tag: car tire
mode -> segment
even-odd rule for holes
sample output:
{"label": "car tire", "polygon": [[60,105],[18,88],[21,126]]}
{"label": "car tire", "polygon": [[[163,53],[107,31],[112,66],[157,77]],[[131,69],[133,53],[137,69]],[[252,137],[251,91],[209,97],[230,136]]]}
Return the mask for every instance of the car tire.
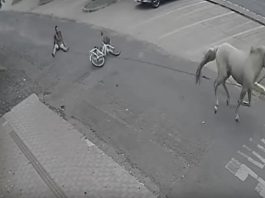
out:
{"label": "car tire", "polygon": [[160,0],[152,0],[152,7],[154,8],[158,8],[160,5]]}

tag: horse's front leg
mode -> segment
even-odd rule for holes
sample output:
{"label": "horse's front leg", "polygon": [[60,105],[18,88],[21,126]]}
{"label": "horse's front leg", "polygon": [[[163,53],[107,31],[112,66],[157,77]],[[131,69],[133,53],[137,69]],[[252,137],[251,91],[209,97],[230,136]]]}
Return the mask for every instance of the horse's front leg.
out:
{"label": "horse's front leg", "polygon": [[238,115],[239,108],[242,103],[244,96],[245,98],[246,93],[246,89],[244,88],[242,88],[238,102],[235,113],[235,121],[238,122],[239,122],[239,113]]}
{"label": "horse's front leg", "polygon": [[243,101],[242,105],[249,107],[250,107],[251,103],[251,99],[252,91],[251,89],[248,89],[248,103],[247,101]]}
{"label": "horse's front leg", "polygon": [[224,80],[223,85],[224,89],[226,93],[227,97],[226,103],[227,105],[228,106],[230,102],[230,95],[225,83],[225,82]]}
{"label": "horse's front leg", "polygon": [[215,101],[214,112],[216,114],[218,109],[219,103],[218,96],[217,95],[217,91],[218,85],[217,84],[217,80],[215,80],[214,83],[214,90],[216,102]]}

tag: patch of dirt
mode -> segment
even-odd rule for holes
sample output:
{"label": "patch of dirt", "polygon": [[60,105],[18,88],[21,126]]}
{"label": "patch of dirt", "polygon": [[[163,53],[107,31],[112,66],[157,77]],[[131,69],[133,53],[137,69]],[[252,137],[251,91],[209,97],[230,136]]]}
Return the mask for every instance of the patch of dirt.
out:
{"label": "patch of dirt", "polygon": [[16,105],[23,100],[33,93],[40,94],[41,90],[37,83],[33,81],[28,77],[24,71],[15,69],[8,69],[5,71],[1,71],[0,74],[0,117],[9,111]]}

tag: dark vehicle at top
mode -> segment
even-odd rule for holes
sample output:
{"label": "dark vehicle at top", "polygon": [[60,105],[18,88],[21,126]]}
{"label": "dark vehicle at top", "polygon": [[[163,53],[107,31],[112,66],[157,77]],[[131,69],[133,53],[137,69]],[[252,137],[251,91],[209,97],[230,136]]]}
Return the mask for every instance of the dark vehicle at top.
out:
{"label": "dark vehicle at top", "polygon": [[160,6],[161,0],[135,0],[136,2],[144,4],[151,4],[153,8],[158,8]]}

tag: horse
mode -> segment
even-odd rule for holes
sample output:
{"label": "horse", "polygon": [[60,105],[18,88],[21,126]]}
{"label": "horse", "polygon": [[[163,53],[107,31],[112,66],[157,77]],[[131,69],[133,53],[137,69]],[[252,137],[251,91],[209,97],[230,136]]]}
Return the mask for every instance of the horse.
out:
{"label": "horse", "polygon": [[[218,109],[219,103],[217,92],[218,87],[222,84],[226,93],[227,98],[226,100],[226,104],[229,105],[230,99],[230,95],[228,90],[226,86],[226,81],[231,75],[235,81],[242,86],[241,92],[238,100],[235,112],[235,121],[239,123],[239,113],[238,113],[240,105],[242,105],[250,107],[251,103],[251,99],[252,91],[254,84],[257,80],[260,73],[265,64],[265,46],[253,47],[253,45],[249,51],[243,51],[227,43],[224,43],[209,49],[204,56],[197,69],[195,77],[196,79],[196,84],[200,83],[200,78],[202,69],[206,64],[212,61],[216,60],[217,72],[217,77],[214,82],[214,91],[216,100],[214,108],[214,113],[216,114]],[[248,102],[244,101],[243,100],[246,94],[248,92]]]}

